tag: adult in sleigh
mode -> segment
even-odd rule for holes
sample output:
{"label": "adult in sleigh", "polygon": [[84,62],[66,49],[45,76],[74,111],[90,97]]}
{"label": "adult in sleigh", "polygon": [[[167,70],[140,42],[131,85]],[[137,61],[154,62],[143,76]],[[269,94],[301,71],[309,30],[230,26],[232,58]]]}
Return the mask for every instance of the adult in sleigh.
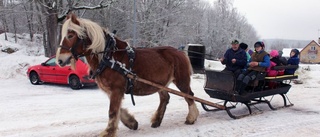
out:
{"label": "adult in sleigh", "polygon": [[[287,75],[270,77],[266,77],[266,70],[270,65],[270,57],[268,53],[264,51],[265,46],[263,42],[256,42],[254,46],[256,51],[253,53],[249,62],[249,68],[237,77],[234,76],[234,74],[223,71],[206,70],[206,75],[207,79],[205,87],[205,90],[210,97],[220,99],[225,101],[224,105],[228,108],[228,106],[226,106],[227,102],[237,102],[244,103],[248,108],[251,115],[250,105],[261,103],[267,103],[271,109],[275,110],[276,108],[272,107],[270,103],[271,100],[265,99],[266,96],[272,96],[277,94],[281,95],[284,101],[284,107],[291,106],[294,104],[287,105],[287,98],[285,95],[289,90],[291,86],[290,83],[283,83],[282,80],[289,80],[297,78],[297,75]],[[271,69],[277,70],[289,69],[296,69],[298,65],[292,65],[288,66],[276,66]],[[272,88],[268,87],[268,82],[277,82],[278,84]],[[237,116],[232,115],[227,108],[228,115],[234,118],[237,118]],[[212,111],[204,105],[203,106],[206,111]]]}

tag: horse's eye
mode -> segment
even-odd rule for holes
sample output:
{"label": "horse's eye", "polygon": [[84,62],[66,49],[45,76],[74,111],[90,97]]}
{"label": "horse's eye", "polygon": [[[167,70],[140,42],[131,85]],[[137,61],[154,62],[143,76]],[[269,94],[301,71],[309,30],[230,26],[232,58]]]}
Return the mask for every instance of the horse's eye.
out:
{"label": "horse's eye", "polygon": [[72,35],[68,35],[67,38],[70,39],[74,36]]}

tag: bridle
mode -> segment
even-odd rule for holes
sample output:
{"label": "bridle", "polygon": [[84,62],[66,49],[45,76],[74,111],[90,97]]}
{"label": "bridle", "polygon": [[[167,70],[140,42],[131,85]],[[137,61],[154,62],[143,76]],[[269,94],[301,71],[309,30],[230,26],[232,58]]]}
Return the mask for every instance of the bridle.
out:
{"label": "bridle", "polygon": [[113,52],[120,51],[125,51],[128,49],[124,49],[122,50],[117,48],[116,45],[116,41],[114,37],[114,35],[116,32],[115,30],[114,32],[110,34],[106,34],[104,31],[105,38],[106,40],[105,47],[104,51],[96,53],[88,53],[86,54],[85,52],[80,54],[77,51],[77,49],[82,42],[83,48],[82,46],[83,50],[87,50],[86,49],[88,45],[88,44],[87,40],[83,39],[82,39],[78,37],[76,43],[73,44],[72,47],[70,47],[63,45],[58,46],[63,49],[67,50],[71,52],[73,58],[77,60],[78,58],[86,55],[95,54],[104,54],[104,56],[109,57],[111,56]]}
{"label": "bridle", "polygon": [[71,52],[74,59],[77,60],[78,60],[79,57],[84,56],[84,53],[80,54],[75,50],[79,47],[79,46],[82,42],[83,48],[85,50],[87,45],[86,42],[87,44],[86,40],[78,38],[76,43],[74,43],[72,47],[70,47],[63,45],[58,46],[63,49],[67,50]]}

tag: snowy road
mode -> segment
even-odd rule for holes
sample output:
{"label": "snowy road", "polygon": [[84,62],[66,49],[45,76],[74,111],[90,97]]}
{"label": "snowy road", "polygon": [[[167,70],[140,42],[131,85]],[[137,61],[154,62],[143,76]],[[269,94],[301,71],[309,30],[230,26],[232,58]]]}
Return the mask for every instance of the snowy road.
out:
{"label": "snowy road", "polygon": [[[188,137],[239,136],[253,137],[258,136],[289,136],[294,137],[309,136],[319,136],[320,130],[320,94],[319,89],[320,82],[312,84],[293,85],[287,96],[295,106],[275,111],[270,110],[266,105],[256,105],[257,109],[264,110],[262,114],[252,116],[236,120],[229,117],[225,111],[211,112],[204,111],[198,102],[197,105],[200,111],[200,115],[197,121],[194,125],[185,125],[184,123],[187,112],[187,105],[183,98],[172,95],[161,126],[158,128],[151,128],[150,120],[159,103],[158,94],[142,97],[135,97],[136,106],[132,106],[130,98],[127,94],[123,104],[135,116],[139,123],[139,128],[135,131],[127,129],[123,124],[119,124],[118,136],[143,137],[152,136],[152,137],[175,136]],[[13,78],[9,79],[0,79],[0,137],[24,137],[28,136],[41,137],[47,136],[54,137],[84,137],[97,136],[107,126],[107,113],[109,101],[106,95],[97,88],[89,88],[75,91],[66,86],[60,86],[48,84],[35,86],[30,84],[26,78]],[[193,76],[192,83],[192,88],[196,96],[215,102],[220,102],[217,100],[209,98],[203,89],[204,77],[201,75]],[[280,105],[282,102],[275,102],[275,105]],[[176,88],[172,85],[171,88]]]}

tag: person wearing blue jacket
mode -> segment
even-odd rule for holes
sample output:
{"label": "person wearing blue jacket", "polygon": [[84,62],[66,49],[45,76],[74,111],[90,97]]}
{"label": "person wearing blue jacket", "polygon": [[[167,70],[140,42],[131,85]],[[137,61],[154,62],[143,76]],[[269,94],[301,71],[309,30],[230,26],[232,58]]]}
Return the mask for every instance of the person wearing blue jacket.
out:
{"label": "person wearing blue jacket", "polygon": [[237,40],[233,40],[231,43],[232,47],[225,52],[224,57],[220,59],[221,63],[227,66],[225,68],[223,71],[231,71],[234,75],[235,77],[239,77],[238,76],[246,66],[247,62],[247,58],[246,53],[243,49],[239,48],[239,43]]}
{"label": "person wearing blue jacket", "polygon": [[239,75],[237,79],[236,84],[235,90],[236,94],[240,94],[241,95],[244,91],[249,82],[254,80],[259,76],[257,75],[263,74],[270,65],[270,59],[269,54],[265,51],[264,50],[265,46],[263,42],[259,41],[254,44],[255,51],[251,56],[251,58],[249,62],[249,68],[244,72]]}
{"label": "person wearing blue jacket", "polygon": [[[287,65],[299,65],[300,60],[299,58],[299,54],[300,54],[298,49],[292,49],[290,53],[290,57],[287,62]],[[293,75],[295,73],[296,69],[286,69],[284,73],[286,75]]]}

